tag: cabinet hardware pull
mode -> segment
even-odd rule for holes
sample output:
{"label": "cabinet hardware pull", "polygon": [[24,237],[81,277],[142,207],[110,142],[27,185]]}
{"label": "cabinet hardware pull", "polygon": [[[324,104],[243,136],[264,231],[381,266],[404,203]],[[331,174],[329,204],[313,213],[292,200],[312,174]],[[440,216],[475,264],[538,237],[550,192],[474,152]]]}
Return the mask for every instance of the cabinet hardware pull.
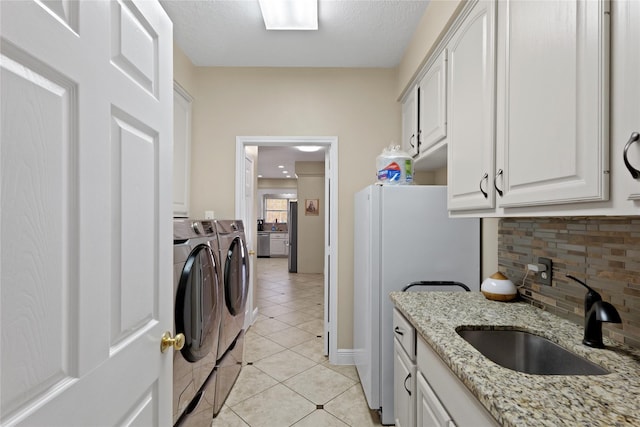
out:
{"label": "cabinet hardware pull", "polygon": [[411,392],[407,387],[406,385],[407,379],[408,381],[411,377],[411,373],[409,373],[405,379],[404,382],[404,387],[410,397],[412,393]]}
{"label": "cabinet hardware pull", "polygon": [[503,169],[499,169],[497,173],[494,178],[494,187],[497,192],[501,198],[503,195],[503,191],[498,188],[497,185],[497,181],[498,177],[503,175]]}
{"label": "cabinet hardware pull", "polygon": [[422,130],[420,129],[418,133],[417,144],[419,149],[419,147],[420,147],[422,143],[422,139],[421,134],[422,134]]}
{"label": "cabinet hardware pull", "polygon": [[485,173],[481,179],[479,185],[480,190],[483,195],[485,199],[488,198],[488,193],[482,189],[482,182],[486,179],[488,183],[488,173]]}
{"label": "cabinet hardware pull", "polygon": [[396,326],[394,330],[396,334],[403,336],[404,334],[401,329],[397,326]]}
{"label": "cabinet hardware pull", "polygon": [[640,178],[640,171],[631,165],[628,160],[628,150],[632,143],[640,141],[640,133],[636,132],[633,132],[629,140],[626,144],[624,148],[623,154],[623,158],[625,165],[634,179]]}
{"label": "cabinet hardware pull", "polygon": [[412,148],[415,148],[415,146],[412,141],[415,139],[415,134],[412,134],[412,135],[409,140],[409,143]]}

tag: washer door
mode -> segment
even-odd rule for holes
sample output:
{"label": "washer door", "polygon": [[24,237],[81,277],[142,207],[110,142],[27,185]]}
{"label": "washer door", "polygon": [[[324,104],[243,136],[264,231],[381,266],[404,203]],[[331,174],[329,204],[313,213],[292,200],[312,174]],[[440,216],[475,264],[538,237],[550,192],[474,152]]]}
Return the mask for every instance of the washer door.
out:
{"label": "washer door", "polygon": [[244,312],[247,297],[249,273],[246,246],[243,240],[239,237],[235,237],[231,243],[226,256],[224,271],[224,283],[225,299],[226,305],[230,313],[235,316]]}
{"label": "washer door", "polygon": [[184,358],[190,362],[195,362],[207,356],[213,349],[214,342],[219,331],[220,317],[220,310],[218,298],[219,281],[214,256],[210,247],[205,244],[200,244],[193,249],[186,261],[180,279],[176,294],[175,311],[175,319],[176,333],[183,333],[185,337],[185,344],[181,352]]}

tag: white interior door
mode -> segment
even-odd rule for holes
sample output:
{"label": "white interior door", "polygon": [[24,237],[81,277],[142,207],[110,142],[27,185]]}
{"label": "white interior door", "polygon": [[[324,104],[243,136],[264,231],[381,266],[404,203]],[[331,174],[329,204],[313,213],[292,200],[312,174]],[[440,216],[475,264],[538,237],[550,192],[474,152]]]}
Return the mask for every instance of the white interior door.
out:
{"label": "white interior door", "polygon": [[257,166],[257,146],[245,147],[244,189],[245,225],[245,237],[249,254],[249,272],[250,270],[248,297],[246,306],[245,325],[245,329],[249,327],[254,321],[254,295],[256,283],[257,231],[257,216],[255,207],[256,201],[256,181],[257,179],[255,171]]}
{"label": "white interior door", "polygon": [[172,353],[160,354],[161,333],[172,328],[171,202],[172,114],[172,24],[158,3],[147,1],[1,1],[1,108],[1,392],[0,425],[170,425]]}

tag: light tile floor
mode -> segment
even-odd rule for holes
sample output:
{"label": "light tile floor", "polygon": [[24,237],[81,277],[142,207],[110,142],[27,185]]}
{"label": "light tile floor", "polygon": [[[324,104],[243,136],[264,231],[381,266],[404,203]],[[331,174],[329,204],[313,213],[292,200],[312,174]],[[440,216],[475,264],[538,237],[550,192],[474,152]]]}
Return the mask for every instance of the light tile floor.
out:
{"label": "light tile floor", "polygon": [[219,414],[213,421],[212,427],[289,427],[310,427],[381,426],[377,412],[369,410],[355,368],[351,366],[341,366],[331,365],[322,353],[323,339],[323,274],[288,274],[286,258],[258,258],[257,263],[257,286],[256,293],[259,315],[257,321],[248,330],[245,337],[245,364],[236,383]]}

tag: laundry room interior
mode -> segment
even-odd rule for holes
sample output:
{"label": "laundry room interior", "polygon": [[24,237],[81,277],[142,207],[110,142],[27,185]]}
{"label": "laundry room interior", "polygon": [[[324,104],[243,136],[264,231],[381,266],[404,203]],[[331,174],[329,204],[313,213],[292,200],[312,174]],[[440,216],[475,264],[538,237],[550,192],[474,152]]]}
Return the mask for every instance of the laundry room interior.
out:
{"label": "laundry room interior", "polygon": [[640,24],[640,0],[0,0],[0,426],[347,427],[499,426],[526,427],[569,425],[640,426]]}

